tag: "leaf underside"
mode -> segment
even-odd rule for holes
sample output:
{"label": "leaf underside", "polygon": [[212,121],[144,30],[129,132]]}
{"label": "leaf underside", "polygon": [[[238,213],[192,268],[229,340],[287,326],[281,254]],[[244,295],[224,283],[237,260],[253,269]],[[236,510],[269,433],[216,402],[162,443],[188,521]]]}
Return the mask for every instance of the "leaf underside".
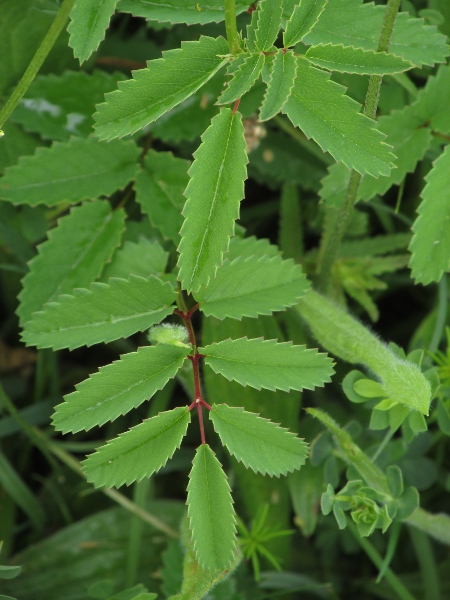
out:
{"label": "leaf underside", "polygon": [[[249,55],[245,58],[238,68],[233,74],[232,78],[216,103],[221,104],[227,104],[235,101],[239,99],[251,88],[258,78],[262,70],[264,64],[265,58],[262,53]],[[239,55],[237,59],[241,59]]]}
{"label": "leaf underside", "polygon": [[[182,23],[189,24],[202,24],[212,22],[222,22],[225,18],[224,4],[222,0],[208,0],[207,6],[202,3],[196,3],[191,0],[120,0],[117,7],[119,11],[131,13],[133,16],[146,18],[147,20],[174,24]],[[248,9],[248,1],[237,0],[235,4],[235,14],[237,15]]]}

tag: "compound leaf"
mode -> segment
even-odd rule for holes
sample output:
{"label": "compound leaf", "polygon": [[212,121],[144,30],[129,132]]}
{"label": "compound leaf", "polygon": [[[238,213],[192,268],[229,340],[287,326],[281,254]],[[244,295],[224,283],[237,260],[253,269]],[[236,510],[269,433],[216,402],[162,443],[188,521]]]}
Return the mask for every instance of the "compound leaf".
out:
{"label": "compound leaf", "polygon": [[300,266],[295,264],[293,260],[282,260],[279,256],[271,257],[266,256],[259,258],[253,256],[247,259],[238,258],[231,262],[227,260],[217,272],[216,277],[210,281],[207,287],[202,289],[195,296],[203,313],[208,316],[214,316],[220,319],[227,317],[239,319],[245,316],[250,317],[256,317],[261,314],[270,314],[275,311],[282,310],[297,303],[298,299],[310,288],[309,284]]}
{"label": "compound leaf", "polygon": [[76,391],[66,396],[65,401],[57,406],[53,418],[53,426],[64,433],[71,432],[75,433],[81,430],[87,431],[96,425],[100,426],[124,414],[137,407],[165,386],[168,381],[173,378],[181,367],[191,349],[165,344],[140,348],[135,352],[124,355],[121,359],[101,368],[98,372],[76,386]]}
{"label": "compound leaf", "polygon": [[283,36],[284,47],[294,46],[299,42],[311,31],[318,21],[320,16],[325,8],[328,0],[300,0],[295,7],[291,16],[286,25],[286,29]]}
{"label": "compound leaf", "polygon": [[190,413],[187,407],[178,407],[173,410],[161,413],[132,428],[111,441],[89,456],[82,464],[88,480],[96,487],[119,487],[124,484],[129,485],[134,482],[150,476],[161,468],[179,447],[188,427],[190,420]]}
{"label": "compound leaf", "polygon": [[[138,17],[142,17],[150,21],[155,21],[174,24],[183,23],[190,25],[193,24],[202,24],[212,22],[220,22],[225,19],[224,4],[223,0],[208,0],[207,5],[202,2],[198,3],[188,0],[120,0],[117,7],[119,11],[130,13],[134,16]],[[235,14],[237,15],[248,9],[248,1],[237,0],[235,6]]]}
{"label": "compound leaf", "polygon": [[209,345],[198,351],[205,356],[205,362],[216,372],[230,380],[234,380],[244,386],[249,385],[257,389],[281,390],[286,391],[293,390],[312,389],[329,381],[333,371],[331,359],[325,354],[319,353],[314,349],[308,349],[304,346],[294,346],[291,342],[279,343],[274,340],[240,338],[236,340],[227,340]]}
{"label": "compound leaf", "polygon": [[74,288],[87,286],[100,275],[105,263],[109,260],[119,243],[124,226],[125,212],[121,210],[112,211],[108,202],[96,201],[73,208],[68,215],[59,219],[57,226],[49,231],[47,240],[38,247],[38,255],[29,262],[29,271],[22,281],[23,289],[19,296],[20,303],[17,313],[22,324],[27,322],[31,317],[33,312],[40,310],[45,303],[53,301],[57,296],[71,292]]}
{"label": "compound leaf", "polygon": [[[363,4],[362,0],[329,0],[327,7],[323,12],[314,28],[303,40],[307,45],[329,44],[342,44],[368,50],[377,50],[378,43],[384,17],[386,6],[379,5],[375,6],[373,2]],[[440,34],[435,26],[425,25],[422,19],[411,18],[407,12],[397,13],[394,29],[389,48],[390,53],[410,61],[418,66],[444,62],[449,53],[446,43],[446,36]]]}
{"label": "compound leaf", "polygon": [[133,141],[116,141],[110,144],[104,144],[93,138],[73,138],[67,142],[55,142],[50,148],[42,147],[38,148],[33,156],[20,157],[18,164],[7,169],[0,185],[0,197],[14,204],[27,204],[33,206],[41,204],[51,206],[64,202],[76,203],[86,199],[95,199],[102,195],[108,195],[122,188],[135,177],[139,150]]}
{"label": "compound leaf", "polygon": [[98,111],[94,116],[96,123],[96,135],[101,139],[109,140],[134,133],[152,122],[190,96],[212,77],[227,61],[222,57],[228,53],[228,46],[224,38],[220,37],[216,39],[202,36],[199,41],[183,42],[180,49],[171,50],[163,53],[163,58],[149,61],[146,69],[135,71],[131,80],[119,82],[117,90],[105,96],[106,102],[98,106]]}
{"label": "compound leaf", "polygon": [[128,241],[124,243],[123,247],[116,251],[111,262],[107,264],[100,280],[106,283],[112,277],[126,279],[131,275],[137,275],[141,277],[146,278],[152,275],[158,276],[164,273],[167,263],[169,255],[158,242],[150,241],[142,237],[137,243]]}
{"label": "compound leaf", "polygon": [[260,0],[258,4],[257,13],[257,22],[255,34],[255,46],[262,52],[270,50],[277,38],[280,28],[283,9],[283,0]]}
{"label": "compound leaf", "polygon": [[158,228],[164,237],[178,244],[180,239],[179,232],[183,223],[182,210],[185,202],[184,191],[189,181],[188,171],[190,163],[185,160],[175,157],[169,152],[158,152],[150,150],[144,159],[144,168],[140,172],[135,182],[136,198],[142,209],[149,217],[153,225]]}
{"label": "compound leaf", "polygon": [[230,489],[226,476],[218,460],[208,444],[202,444],[197,450],[189,477],[187,504],[194,549],[200,564],[204,569],[222,571],[230,567],[233,561],[236,546],[235,515]]}
{"label": "compound leaf", "polygon": [[427,184],[422,193],[423,200],[418,209],[418,217],[413,226],[414,235],[411,242],[410,247],[412,254],[410,265],[412,269],[412,274],[416,281],[425,285],[434,281],[439,281],[443,273],[450,270],[450,147],[448,144],[443,153],[435,162],[432,169],[426,178]]}
{"label": "compound leaf", "polygon": [[259,121],[265,121],[270,119],[280,112],[288,99],[293,88],[297,71],[297,61],[295,56],[292,51],[283,52],[279,51],[275,56],[272,65],[270,79],[267,85],[267,90],[262,104],[260,110]]}
{"label": "compound leaf", "polygon": [[305,54],[306,58],[315,65],[333,71],[348,73],[375,75],[397,74],[412,68],[414,65],[409,61],[404,60],[400,57],[384,52],[377,52],[340,44],[336,45],[330,43],[310,47]]}
{"label": "compound leaf", "polygon": [[88,59],[97,48],[103,39],[110,20],[115,11],[117,0],[76,0],[70,15],[71,22],[68,27],[68,31],[70,34],[69,45],[73,48],[75,57],[79,59],[81,63]]}
{"label": "compound leaf", "polygon": [[[218,104],[227,104],[235,101],[240,98],[251,88],[258,78],[263,68],[265,59],[264,54],[259,53],[249,55],[243,59],[238,69],[234,72],[231,80],[217,101]],[[241,61],[241,55],[239,55],[237,60]]]}
{"label": "compound leaf", "polygon": [[222,443],[229,451],[233,455],[248,468],[265,475],[276,476],[284,475],[300,468],[305,462],[308,452],[308,445],[294,434],[269,420],[259,417],[256,413],[246,412],[243,408],[231,407],[225,404],[213,404],[212,409],[209,414],[215,430],[218,434]]}
{"label": "compound leaf", "polygon": [[247,154],[241,115],[228,108],[222,108],[202,137],[202,143],[194,155],[195,159],[189,171],[190,180],[185,193],[187,200],[183,212],[185,219],[180,233],[182,237],[179,247],[179,277],[185,290],[196,292],[202,287],[206,286],[220,264],[224,253],[227,252],[230,238],[234,233],[234,222],[238,218],[240,202],[244,195],[244,182],[246,175]]}
{"label": "compound leaf", "polygon": [[389,175],[394,157],[389,148],[383,141],[385,136],[375,129],[375,122],[360,113],[359,104],[344,94],[345,88],[330,80],[330,75],[314,67],[304,58],[298,56],[297,77],[293,90],[283,110],[295,126],[300,127],[308,138],[312,137],[324,151],[330,152],[336,160],[363,174],[368,173],[375,176]]}
{"label": "compound leaf", "polygon": [[129,336],[138,331],[143,331],[160,321],[173,312],[173,303],[176,298],[176,293],[170,284],[152,276],[148,279],[132,275],[129,280],[112,278],[108,284],[97,282],[92,283],[89,289],[74,289],[71,296],[64,294],[48,304],[27,323],[23,336],[25,343],[42,348],[49,347],[55,349],[66,348],[73,349],[84,345],[88,346],[102,342],[109,342],[116,339]]}

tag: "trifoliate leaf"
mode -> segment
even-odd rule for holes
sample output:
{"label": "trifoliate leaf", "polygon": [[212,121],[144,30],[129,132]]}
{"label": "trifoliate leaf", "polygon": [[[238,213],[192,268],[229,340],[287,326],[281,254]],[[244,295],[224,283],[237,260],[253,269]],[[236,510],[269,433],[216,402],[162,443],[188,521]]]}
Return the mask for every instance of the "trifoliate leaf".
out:
{"label": "trifoliate leaf", "polygon": [[175,376],[189,352],[189,348],[182,348],[169,345],[141,347],[135,352],[124,355],[121,359],[101,368],[98,372],[76,386],[76,391],[64,397],[66,401],[57,406],[53,418],[53,426],[64,433],[71,432],[75,433],[81,430],[87,431],[97,425],[102,425],[127,413],[149,399],[171,379]]}
{"label": "trifoliate leaf", "polygon": [[29,271],[22,281],[23,289],[19,295],[20,304],[17,313],[22,324],[27,322],[31,317],[33,312],[40,310],[45,303],[53,301],[57,296],[71,292],[76,287],[85,287],[99,276],[105,263],[109,260],[119,243],[124,226],[125,214],[123,210],[112,211],[108,202],[98,201],[73,208],[68,215],[59,219],[57,226],[49,231],[47,240],[38,247],[38,255],[29,262]]}
{"label": "trifoliate leaf", "polygon": [[400,73],[412,68],[414,64],[401,58],[385,52],[376,52],[372,50],[365,50],[361,48],[356,48],[352,46],[336,45],[330,43],[310,47],[306,53],[306,58],[315,65],[332,71],[336,71],[344,73],[352,73],[374,75],[383,75]]}
{"label": "trifoliate leaf", "polygon": [[260,0],[257,9],[257,24],[255,34],[255,46],[262,52],[270,50],[277,38],[281,23],[283,8],[283,0]]}
{"label": "trifoliate leaf", "polygon": [[282,260],[278,255],[271,258],[266,256],[261,258],[251,257],[246,259],[238,258],[232,262],[226,261],[217,272],[216,277],[210,281],[207,287],[202,289],[195,295],[195,299],[200,303],[200,308],[205,315],[214,316],[220,319],[228,317],[239,319],[245,316],[250,317],[256,317],[261,314],[270,314],[275,311],[282,310],[297,303],[298,299],[308,290],[310,285],[302,271],[301,267],[290,260]]}
{"label": "trifoliate leaf", "polygon": [[106,283],[112,277],[126,279],[131,275],[135,275],[146,278],[152,275],[158,276],[164,273],[167,264],[169,253],[165,251],[159,243],[150,241],[142,237],[137,243],[126,241],[123,247],[117,250],[110,263],[107,264],[100,280]]}
{"label": "trifoliate leaf", "polygon": [[[202,24],[212,22],[218,23],[225,19],[224,3],[223,0],[208,0],[207,4],[201,2],[197,3],[190,0],[120,0],[117,7],[118,11],[130,13],[134,16],[138,17],[142,17],[150,21],[155,21],[174,24],[182,23],[189,24]],[[238,15],[248,9],[248,1],[236,0],[235,7],[235,14]]]}
{"label": "trifoliate leaf", "polygon": [[187,504],[193,543],[195,552],[200,565],[205,569],[223,571],[231,566],[236,546],[235,515],[230,489],[226,476],[218,460],[208,444],[202,444],[197,450],[189,477]]}
{"label": "trifoliate leaf", "polygon": [[410,245],[412,255],[410,263],[412,274],[416,281],[425,285],[435,281],[439,281],[444,273],[450,271],[450,145],[448,145],[442,154],[435,162],[431,171],[426,177],[427,184],[422,193],[423,200],[418,209],[418,217],[413,226],[414,235]]}
{"label": "trifoliate leaf", "polygon": [[23,333],[23,340],[28,344],[43,348],[50,347],[54,349],[66,348],[73,349],[84,345],[88,346],[102,342],[107,342],[134,334],[138,331],[143,331],[156,324],[173,312],[176,294],[169,282],[165,283],[153,276],[148,279],[132,276],[128,280],[111,278],[108,284],[93,282],[89,289],[74,289],[71,295],[65,294],[44,306],[43,310],[35,314],[27,324]]}
{"label": "trifoliate leaf", "polygon": [[180,233],[182,237],[179,247],[179,278],[185,290],[195,292],[207,285],[221,263],[224,253],[228,251],[229,239],[234,233],[234,223],[239,215],[239,206],[244,194],[244,182],[247,175],[246,171],[247,157],[243,126],[241,116],[238,112],[234,114],[231,109],[222,108],[202,137],[202,143],[194,155],[195,159],[189,171],[190,180],[185,193],[187,200],[183,212],[185,219]]}
{"label": "trifoliate leaf", "polygon": [[[326,8],[323,12],[314,28],[303,40],[307,45],[314,45],[331,43],[344,45],[367,50],[377,50],[382,25],[386,9],[386,5],[379,5],[375,6],[373,2],[363,4],[363,0],[329,0]],[[409,14],[405,12],[397,13],[394,29],[389,48],[390,53],[410,61],[418,66],[444,62],[449,53],[446,43],[446,36],[440,34],[435,26],[425,25],[422,19],[411,18]]]}
{"label": "trifoliate leaf", "polygon": [[33,206],[41,204],[49,206],[64,202],[77,203],[86,199],[95,199],[102,195],[109,195],[122,188],[136,176],[139,148],[131,141],[123,142],[119,141],[109,144],[104,144],[93,138],[73,138],[66,143],[55,142],[50,148],[40,147],[33,156],[22,157],[17,164],[7,169],[0,185],[0,198],[15,204],[27,204]]}
{"label": "trifoliate leaf", "polygon": [[260,110],[259,121],[265,121],[270,119],[280,112],[290,95],[293,87],[297,71],[297,61],[292,51],[283,52],[278,51],[272,63],[272,67],[270,79],[267,85],[267,90],[262,104]]}
{"label": "trifoliate leaf", "polygon": [[70,15],[71,22],[67,28],[70,34],[69,45],[73,48],[75,57],[79,59],[81,63],[88,59],[97,48],[103,39],[110,20],[115,11],[117,0],[76,0]]}
{"label": "trifoliate leaf", "polygon": [[171,50],[163,53],[163,58],[149,61],[146,69],[135,71],[132,80],[119,82],[117,90],[105,96],[106,102],[98,106],[98,111],[94,116],[96,123],[96,133],[99,138],[109,140],[134,133],[152,122],[190,96],[212,77],[227,62],[225,56],[228,52],[228,45],[224,38],[220,37],[216,39],[203,36],[197,42],[183,42],[180,49]]}
{"label": "trifoliate leaf", "polygon": [[184,191],[189,181],[188,172],[190,162],[174,157],[170,152],[158,152],[150,150],[144,159],[144,168],[140,172],[135,182],[136,198],[143,211],[147,213],[153,225],[159,229],[162,235],[178,244],[180,238],[179,232],[183,223],[181,212],[185,202]]}
{"label": "trifoliate leaf", "polygon": [[308,445],[294,434],[269,420],[260,417],[254,413],[247,412],[242,408],[231,407],[224,404],[218,405],[214,403],[209,414],[215,429],[219,436],[223,445],[243,464],[254,471],[273,476],[285,475],[298,469],[305,463],[308,451]]}
{"label": "trifoliate leaf", "polygon": [[89,456],[82,464],[88,480],[96,487],[119,487],[124,484],[129,485],[134,482],[150,476],[161,468],[179,447],[188,427],[190,420],[190,413],[187,407],[178,407],[173,410],[161,413],[156,416],[145,421],[114,439]]}
{"label": "trifoliate leaf", "polygon": [[26,131],[35,132],[45,139],[67,141],[73,136],[86,137],[92,133],[93,121],[92,115],[95,110],[95,105],[103,101],[104,94],[117,88],[117,81],[126,77],[118,72],[110,74],[104,71],[96,70],[90,73],[83,71],[66,71],[60,75],[51,74],[38,76],[30,86],[12,115],[11,120],[22,125]]}
{"label": "trifoliate leaf", "polygon": [[299,42],[311,31],[318,21],[320,16],[325,8],[328,0],[299,0],[296,5],[292,14],[286,25],[286,29],[283,36],[284,47],[294,46]]}
{"label": "trifoliate leaf", "polygon": [[252,339],[242,338],[235,340],[227,340],[201,348],[199,352],[205,355],[205,362],[216,372],[230,380],[234,380],[243,385],[249,385],[257,389],[281,390],[286,391],[292,390],[312,389],[329,381],[333,373],[332,360],[325,354],[319,353],[314,349],[308,349],[304,346],[294,346],[291,342],[279,343],[274,340]]}
{"label": "trifoliate leaf", "polygon": [[[263,68],[265,58],[263,53],[249,54],[241,63],[238,69],[234,72],[231,80],[217,101],[218,104],[227,104],[235,101],[243,96],[253,85],[258,78]],[[237,60],[241,60],[241,56],[239,55]]]}
{"label": "trifoliate leaf", "polygon": [[389,175],[394,157],[389,148],[384,142],[384,136],[376,130],[374,121],[359,113],[359,104],[344,94],[345,88],[330,80],[329,74],[311,66],[305,58],[298,57],[297,76],[295,85],[289,98],[283,109],[294,125],[300,127],[308,137],[312,137],[324,151],[328,151],[338,161],[363,174],[368,173],[374,176]]}

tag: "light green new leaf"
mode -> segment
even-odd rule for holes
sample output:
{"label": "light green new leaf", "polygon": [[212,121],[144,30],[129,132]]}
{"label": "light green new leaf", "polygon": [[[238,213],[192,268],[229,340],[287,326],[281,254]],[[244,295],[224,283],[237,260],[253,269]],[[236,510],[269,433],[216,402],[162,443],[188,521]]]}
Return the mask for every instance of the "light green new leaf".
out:
{"label": "light green new leaf", "polygon": [[40,348],[49,348],[57,349],[66,348],[73,349],[84,345],[88,346],[102,342],[109,342],[122,337],[127,337],[139,331],[143,331],[156,324],[173,312],[176,293],[170,284],[152,276],[148,280],[134,275],[127,280],[111,278],[108,284],[93,282],[89,289],[74,289],[71,296],[66,294],[47,304],[26,325],[21,338],[29,345],[35,345]]}
{"label": "light green new leaf", "polygon": [[112,211],[108,202],[96,201],[73,208],[68,215],[58,220],[58,225],[49,231],[47,240],[38,247],[38,255],[29,262],[29,271],[22,281],[23,289],[19,295],[20,304],[17,313],[23,325],[31,318],[33,312],[40,310],[45,303],[53,301],[59,295],[69,293],[76,287],[85,287],[97,278],[119,244],[124,226],[125,214],[123,209]]}
{"label": "light green new leaf", "polygon": [[330,43],[310,47],[305,54],[306,58],[315,65],[333,71],[348,73],[375,75],[397,74],[413,68],[414,64],[401,58],[385,52],[377,52],[340,44],[336,45]]}
{"label": "light green new leaf", "polygon": [[212,409],[209,414],[216,432],[229,451],[233,455],[248,468],[265,475],[276,476],[284,475],[299,469],[305,462],[308,452],[308,445],[294,434],[269,420],[259,417],[256,413],[246,412],[243,408],[231,407],[225,404],[213,404]]}
{"label": "light green new leaf", "polygon": [[200,565],[205,569],[222,571],[229,568],[233,562],[236,545],[235,514],[229,485],[225,474],[218,460],[208,444],[202,444],[197,450],[189,477],[187,504],[193,543],[195,552]]}
{"label": "light green new leaf", "polygon": [[410,263],[412,274],[416,281],[425,285],[435,281],[439,281],[444,273],[450,271],[450,145],[447,145],[443,153],[435,162],[431,171],[426,177],[427,184],[422,193],[423,200],[418,209],[418,216],[412,228],[414,233],[410,246],[412,254]]}
{"label": "light green new leaf", "polygon": [[188,172],[190,162],[175,157],[169,152],[158,152],[150,150],[144,159],[144,168],[140,172],[135,182],[136,198],[142,209],[149,217],[153,225],[159,229],[164,237],[178,244],[180,239],[179,232],[183,223],[182,210],[185,202],[184,191],[189,181]]}
{"label": "light green new leaf", "polygon": [[286,25],[286,29],[283,36],[283,42],[285,48],[296,45],[299,42],[311,31],[318,21],[320,16],[327,5],[328,0],[299,0],[291,16]]}
{"label": "light green new leaf", "polygon": [[[307,45],[329,44],[341,44],[376,51],[386,8],[385,4],[375,6],[373,2],[363,4],[363,0],[329,0],[326,10],[322,13],[316,26],[303,40]],[[435,26],[425,25],[423,20],[412,18],[407,12],[397,13],[394,29],[389,48],[390,53],[410,61],[418,66],[444,62],[450,52],[446,43],[446,36],[440,34]]]}
{"label": "light green new leaf", "polygon": [[95,199],[102,195],[109,195],[122,188],[135,177],[139,150],[133,141],[122,142],[118,140],[110,144],[104,144],[93,138],[73,138],[67,142],[55,142],[50,148],[40,147],[33,156],[20,157],[18,164],[7,169],[0,185],[0,198],[15,204],[27,204],[33,206],[41,204],[51,206],[64,202],[77,203],[86,199]]}
{"label": "light green new leaf", "polygon": [[189,171],[190,180],[185,193],[187,200],[183,212],[185,219],[180,233],[182,237],[179,247],[179,278],[185,290],[196,292],[202,287],[206,286],[222,261],[223,254],[227,252],[230,238],[234,233],[234,224],[239,215],[239,206],[244,194],[244,182],[247,176],[246,165],[248,161],[241,115],[237,111],[234,115],[231,109],[222,108],[202,137],[202,143],[194,155],[195,159]]}
{"label": "light green new leaf", "polygon": [[103,39],[110,20],[115,11],[117,0],[76,0],[70,15],[71,21],[68,28],[70,34],[69,45],[73,48],[75,57],[79,59],[81,63],[88,59],[97,48]]}
{"label": "light green new leaf", "polygon": [[255,43],[257,48],[262,52],[270,50],[277,38],[280,28],[283,9],[283,0],[260,0],[257,9],[257,22],[255,34]]}
{"label": "light green new leaf", "polygon": [[121,359],[101,368],[98,372],[76,386],[76,391],[64,397],[66,401],[57,406],[53,418],[53,426],[64,433],[71,432],[75,433],[81,430],[87,431],[96,425],[100,426],[127,413],[152,397],[156,392],[164,387],[168,381],[174,377],[191,349],[164,344],[142,347],[135,352],[124,355]]}
{"label": "light green new leaf", "polygon": [[249,385],[257,389],[281,390],[285,391],[294,390],[312,389],[329,381],[333,371],[332,360],[325,354],[319,353],[314,349],[308,349],[304,346],[294,346],[291,342],[279,343],[274,340],[240,338],[236,340],[227,340],[209,345],[198,351],[205,356],[205,362],[216,372],[230,380],[234,380],[244,386]]}
{"label": "light green new leaf", "polygon": [[265,121],[270,119],[280,112],[291,94],[297,71],[297,61],[295,56],[292,51],[283,52],[278,51],[272,63],[272,69],[265,96],[260,109],[259,121]]}
{"label": "light green new leaf", "polygon": [[[251,88],[258,78],[263,68],[265,58],[263,53],[249,54],[242,62],[237,70],[233,74],[232,78],[228,85],[217,101],[218,104],[227,104],[235,101],[240,98]],[[238,60],[241,60],[241,56],[238,56]]]}
{"label": "light green new leaf", "polygon": [[187,407],[178,407],[170,411],[160,413],[127,431],[100,448],[83,462],[83,469],[89,482],[93,483],[95,487],[119,487],[124,484],[129,485],[134,482],[150,476],[164,466],[180,445],[190,421],[190,413]]}
{"label": "light green new leaf", "polygon": [[153,242],[142,237],[137,243],[127,241],[114,255],[111,262],[107,264],[100,280],[106,283],[112,277],[126,279],[133,275],[147,278],[151,275],[160,276],[165,270],[169,255],[158,242]]}
{"label": "light green new leaf", "polygon": [[[118,11],[130,13],[134,16],[138,17],[142,17],[150,21],[155,21],[174,24],[183,23],[190,25],[199,23],[200,24],[212,22],[218,23],[225,19],[224,3],[223,0],[208,0],[207,4],[201,2],[197,3],[190,0],[120,0],[117,7]],[[235,14],[238,15],[248,9],[248,1],[236,0],[235,7]]]}
{"label": "light green new leaf", "polygon": [[200,303],[200,308],[205,315],[212,316],[222,319],[228,317],[240,319],[245,316],[250,317],[256,317],[261,314],[268,314],[294,305],[301,296],[309,289],[310,285],[302,271],[301,267],[290,260],[282,260],[280,256],[270,257],[262,257],[238,258],[232,262],[226,261],[217,272],[216,277],[210,280],[208,286],[195,295],[195,299]]}
{"label": "light green new leaf", "polygon": [[324,151],[328,151],[338,162],[342,162],[350,169],[354,169],[362,174],[368,173],[374,176],[389,175],[394,157],[389,148],[384,142],[384,135],[375,129],[376,123],[360,113],[360,105],[344,94],[345,88],[330,80],[330,75],[314,67],[304,58],[298,57],[297,77],[292,93],[283,109],[294,125],[300,127],[308,138],[313,138]]}
{"label": "light green new leaf", "polygon": [[146,69],[135,71],[131,80],[119,82],[117,90],[105,96],[106,102],[98,106],[98,111],[94,116],[96,123],[96,135],[101,139],[109,140],[134,133],[152,122],[190,96],[211,78],[228,61],[224,56],[229,52],[226,40],[221,37],[216,39],[202,36],[199,41],[183,42],[180,49],[171,50],[163,53],[163,58],[149,61]]}

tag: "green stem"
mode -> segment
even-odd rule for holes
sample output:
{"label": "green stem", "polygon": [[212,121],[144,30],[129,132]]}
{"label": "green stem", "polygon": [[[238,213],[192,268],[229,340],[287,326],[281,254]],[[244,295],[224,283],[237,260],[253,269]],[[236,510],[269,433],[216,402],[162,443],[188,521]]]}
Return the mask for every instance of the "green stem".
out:
{"label": "green stem", "polygon": [[225,0],[225,19],[226,33],[230,51],[230,53],[234,55],[240,53],[241,49],[239,35],[237,29],[235,9],[235,0]]}
{"label": "green stem", "polygon": [[423,583],[423,587],[427,600],[441,600],[442,597],[441,592],[439,577],[436,567],[436,560],[434,554],[432,545],[428,536],[424,533],[411,527],[409,530],[415,551],[419,564]]}
{"label": "green stem", "polygon": [[436,322],[431,342],[428,349],[430,353],[434,353],[438,350],[439,344],[442,338],[447,320],[448,300],[447,275],[444,274],[438,286],[438,296],[437,309]]}
{"label": "green stem", "polygon": [[[381,569],[383,565],[383,559],[375,548],[367,539],[360,536],[356,526],[351,519],[347,518],[348,527],[351,532],[364,551],[377,568]],[[415,600],[408,590],[394,572],[390,568],[386,568],[385,573],[385,578],[395,592],[401,600]]]}
{"label": "green stem", "polygon": [[64,27],[68,19],[75,0],[64,0],[51,26],[25,72],[0,114],[0,129],[9,118],[33,81]]}
{"label": "green stem", "polygon": [[[352,170],[345,198],[337,216],[335,226],[332,231],[324,233],[322,240],[318,268],[318,288],[326,292],[329,288],[333,265],[337,257],[342,240],[348,228],[362,178],[361,174]],[[388,51],[397,13],[400,5],[401,0],[388,0],[378,44],[377,51]],[[382,80],[382,76],[374,75],[370,77],[363,114],[375,121]]]}

